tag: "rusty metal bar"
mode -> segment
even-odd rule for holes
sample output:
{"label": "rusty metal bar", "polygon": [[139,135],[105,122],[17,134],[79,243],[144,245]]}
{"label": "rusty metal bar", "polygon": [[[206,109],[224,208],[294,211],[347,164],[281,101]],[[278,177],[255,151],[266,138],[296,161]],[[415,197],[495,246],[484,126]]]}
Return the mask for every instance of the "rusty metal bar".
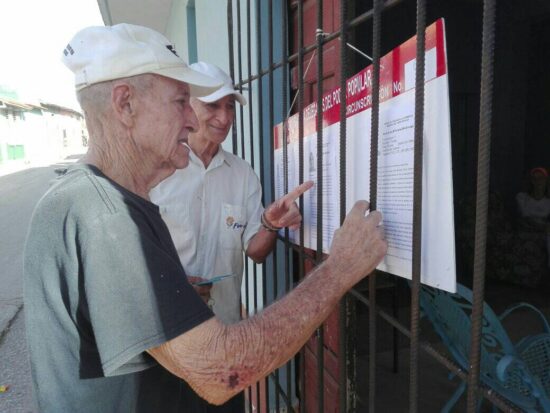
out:
{"label": "rusty metal bar", "polygon": [[[372,51],[373,65],[372,63],[373,76],[372,91],[371,128],[370,169],[370,206],[371,210],[377,209],[377,187],[378,165],[379,95],[380,63],[381,47],[381,24],[382,4],[381,0],[374,0],[372,12],[373,24],[372,30],[373,36]],[[376,342],[377,335],[376,302],[376,271],[372,272],[369,277],[369,299],[371,303],[369,311],[369,411],[376,412],[376,367],[377,363]]]}
{"label": "rusty metal bar", "polygon": [[[262,79],[258,77],[258,97],[257,101],[258,109],[258,126],[259,136],[260,172],[260,181],[263,185],[265,179],[264,164],[263,160],[264,154],[264,139],[260,138],[263,131],[263,90]],[[261,18],[261,1],[256,1],[256,21],[257,53],[257,69],[258,73],[262,71],[262,51]],[[266,202],[265,197],[265,191],[262,191],[262,203],[264,206]],[[264,274],[265,272],[265,263],[264,266]],[[251,72],[248,76],[252,76]]]}
{"label": "rusty metal bar", "polygon": [[[255,165],[254,140],[253,109],[251,104],[252,100],[252,94],[253,88],[251,82],[248,87],[248,98],[249,106],[248,104],[249,118],[249,130],[250,160],[250,164],[253,170]],[[252,0],[247,0],[246,6],[247,16],[247,26],[246,30],[247,36],[247,67],[248,75],[249,77],[252,71],[251,40],[251,8],[250,1]],[[240,105],[242,109],[242,105]]]}
{"label": "rusty metal bar", "polygon": [[[317,195],[317,253],[316,255],[317,263],[321,262],[323,253],[322,249],[323,239],[323,231],[322,226],[323,222],[322,215],[323,204],[322,200],[323,184],[323,153],[322,149],[323,139],[322,108],[323,86],[323,0],[318,0],[317,5],[317,27],[316,31],[317,49],[317,113],[316,117],[317,135],[317,183],[316,187]],[[324,325],[322,325],[316,330],[317,342],[317,350],[318,410],[320,413],[324,413]]]}
{"label": "rusty metal bar", "polygon": [[[269,122],[270,136],[269,134],[271,148],[270,149],[270,157],[271,177],[275,176],[274,149],[274,134],[273,130],[274,122],[274,69],[273,44],[274,40],[273,31],[273,0],[268,0],[268,46],[269,82]],[[277,246],[274,247],[272,254],[273,294],[274,301],[278,294],[277,265]],[[269,395],[270,391],[269,378],[266,378],[266,411],[269,412],[270,408]],[[271,200],[275,200],[275,189],[273,183],[271,186]],[[276,370],[275,374],[277,378],[276,383],[278,386],[278,370]],[[278,391],[277,393],[276,399],[278,403]]]}
{"label": "rusty metal bar", "polygon": [[[239,104],[241,140],[240,141],[240,151],[242,159],[246,159],[245,139],[244,128],[244,108]],[[245,260],[244,270],[245,272],[244,277],[246,284],[245,288],[246,298],[246,307],[248,312],[250,303],[249,294],[249,279],[250,275],[248,262]],[[240,0],[237,0],[236,6],[237,20],[238,43],[240,46],[242,39],[241,10]],[[239,84],[238,88],[241,94],[243,92],[242,81],[243,78],[242,73],[242,58],[241,47],[238,47],[238,74]],[[249,0],[247,0],[247,15],[248,23],[246,28],[247,32],[248,50],[247,49],[248,66],[250,66],[250,38],[249,34],[250,30],[249,9]],[[252,400],[251,395],[252,389],[250,386],[249,391],[249,402],[251,406]],[[234,147],[234,153],[237,155],[238,145]],[[249,96],[251,96],[251,82],[248,87],[249,91]],[[252,123],[252,112],[250,112],[250,123]],[[254,304],[254,312],[257,312],[257,306]],[[256,288],[254,291],[254,297],[256,294]],[[251,135],[252,137],[252,129],[251,131]]]}
{"label": "rusty metal bar", "polygon": [[417,17],[416,70],[415,103],[414,156],[413,212],[412,257],[411,307],[410,377],[409,412],[414,413],[418,412],[418,373],[419,327],[419,316],[420,312],[419,301],[421,270],[421,259],[422,253],[421,249],[422,227],[422,174],[424,115],[424,90],[425,46],[426,10],[426,0],[417,0]]}
{"label": "rusty metal bar", "polygon": [[490,169],[490,154],[492,109],[493,73],[494,57],[496,0],[484,0],[481,69],[480,106],[477,183],[475,234],[473,279],[473,290],[472,325],[470,352],[470,367],[468,376],[467,409],[469,413],[475,411],[477,403],[477,390],[479,383],[480,361],[480,347],[484,297],[486,246],[489,183]]}
{"label": "rusty metal bar", "polygon": [[[299,160],[299,183],[304,183],[304,169],[303,165],[304,159],[304,148],[303,144],[304,132],[304,120],[303,116],[304,102],[304,44],[303,21],[304,14],[302,1],[298,1],[298,6],[298,99],[297,103],[298,119],[298,130],[299,138],[298,142]],[[299,360],[299,383],[300,413],[306,413],[305,358],[305,348],[300,349]],[[304,237],[304,225],[301,225],[299,230],[300,244],[297,249],[299,260],[299,280],[303,279],[305,275],[305,260]],[[300,214],[304,217],[304,206],[303,195],[299,199],[299,206]]]}
{"label": "rusty metal bar", "polygon": [[[284,165],[284,194],[288,193],[289,189],[288,174],[288,146],[286,140],[287,129],[284,125],[286,118],[288,104],[287,99],[289,91],[288,82],[288,64],[287,60],[288,52],[288,24],[287,1],[281,1],[282,33],[281,31],[282,54],[282,104],[283,124],[283,134],[284,144],[283,157],[285,158]],[[285,238],[284,242],[285,294],[289,292],[292,288],[292,277],[290,269],[290,252],[289,229],[285,228],[284,232]],[[286,384],[286,396],[283,400],[286,405],[286,411],[292,411],[291,378],[291,361],[288,361],[285,366]]]}
{"label": "rusty metal bar", "polygon": [[[254,114],[252,102],[253,98],[253,84],[251,81],[248,86],[249,121],[250,153],[250,164],[254,170],[255,163],[254,140],[254,131],[253,114]],[[247,14],[247,63],[248,77],[252,72],[252,59],[251,52],[252,48],[251,21],[251,7],[250,0],[247,0],[246,6]],[[257,265],[251,262],[252,268],[253,298],[253,305],[254,313],[258,312],[258,302]],[[245,282],[246,304],[247,312],[249,312],[250,298],[250,273],[249,268],[250,260],[245,258]],[[251,386],[248,393],[248,411],[252,411],[252,393],[253,387]],[[263,154],[260,149],[260,176],[263,176],[263,165],[262,158]],[[259,401],[259,383],[255,383],[254,387],[257,395],[256,400]],[[261,107],[258,104],[258,114],[260,117]],[[258,82],[258,90],[261,90],[260,79]],[[263,145],[260,139],[260,147]]]}
{"label": "rusty metal bar", "polygon": [[[259,147],[260,165],[260,181],[263,185],[265,181],[265,172],[264,139],[260,139],[263,132],[263,91],[262,78],[258,78],[258,94],[257,98],[258,114]],[[261,73],[262,67],[262,51],[261,16],[261,1],[256,1],[256,21],[257,63],[257,71]],[[264,261],[261,266],[262,270],[262,295],[264,306],[267,301],[266,290],[267,281],[266,272],[267,267]],[[258,291],[257,278],[256,273],[253,281],[254,291],[254,308],[256,312],[258,308]],[[260,383],[256,383],[255,386],[256,402],[259,406],[261,397],[260,388]],[[265,205],[265,191],[262,191],[262,204]],[[252,406],[250,405],[249,412],[252,412]],[[268,380],[263,380],[265,384]],[[248,76],[252,76],[250,72]],[[251,99],[249,104],[252,104]]]}
{"label": "rusty metal bar", "polygon": [[[285,194],[289,192],[288,171],[288,137],[286,123],[286,117],[284,116],[287,112],[287,84],[288,80],[286,63],[287,65],[286,55],[283,51],[281,59],[282,59],[282,88],[281,105],[283,116],[282,146],[283,152],[283,190]],[[285,227],[283,240],[284,246],[284,265],[285,293],[289,291],[290,287],[289,272],[290,272],[289,249],[289,229]],[[282,21],[283,27],[281,33],[281,41],[283,49],[286,47],[287,39],[286,3],[285,1],[281,1],[282,13]]]}
{"label": "rusty metal bar", "polygon": [[[241,94],[243,90],[242,82],[243,84],[242,69],[242,62],[241,41],[242,37],[241,32],[241,1],[237,0],[236,4],[237,8],[237,22],[238,44],[239,46],[237,51],[238,57],[238,87]],[[239,105],[240,120],[241,140],[241,156],[244,160],[245,158],[244,129],[244,122],[243,109],[242,105]]]}
{"label": "rusty metal bar", "polygon": [[[295,250],[297,253],[301,254],[301,258],[305,261],[307,261],[313,264],[317,264],[317,262],[316,257],[310,254],[304,249],[297,245],[291,244],[289,246],[290,248]],[[284,240],[284,239],[279,236],[279,240]]]}
{"label": "rusty metal bar", "polygon": [[[233,7],[232,0],[227,0],[227,11],[228,29],[229,67],[229,73],[233,80],[235,79],[234,72],[234,57],[233,24]],[[237,154],[237,133],[236,128],[232,128],[232,152]]]}
{"label": "rusty metal bar", "polygon": [[[348,60],[348,50],[346,46],[348,35],[347,23],[348,11],[348,5],[347,1],[340,1],[340,111],[339,115],[340,119],[339,141],[340,156],[339,169],[340,177],[339,181],[340,189],[340,225],[344,222],[346,211],[346,135],[347,130],[346,107],[347,98],[346,89],[349,63]],[[339,411],[343,413],[347,412],[349,407],[354,407],[355,393],[348,390],[348,381],[349,373],[355,369],[354,356],[355,350],[348,347],[350,333],[354,335],[355,329],[348,329],[350,317],[349,310],[350,303],[347,294],[339,303],[338,324],[339,343],[338,352],[339,375],[338,379],[339,383]]]}
{"label": "rusty metal bar", "polygon": [[275,412],[284,411],[290,412],[294,411],[292,407],[292,401],[291,396],[286,394],[284,390],[280,385],[276,379],[274,372],[272,372],[269,376],[276,382],[275,387],[276,394],[280,395],[280,396],[288,407],[288,410],[283,409],[281,410],[277,410],[276,408]]}
{"label": "rusty metal bar", "polygon": [[[299,148],[299,182],[300,184],[304,182],[304,167],[303,169],[304,153],[303,141],[304,135],[304,120],[303,116],[304,102],[304,49],[303,44],[304,40],[303,31],[303,5],[301,1],[298,4],[298,68],[298,105],[297,109],[298,113],[298,130],[299,138],[298,142]],[[298,251],[300,259],[299,267],[300,273],[300,279],[302,279],[304,275],[304,264],[303,260],[304,248],[304,227],[302,224],[299,231],[300,235],[300,248]],[[304,216],[304,207],[303,196],[300,196],[299,203],[300,214]]]}

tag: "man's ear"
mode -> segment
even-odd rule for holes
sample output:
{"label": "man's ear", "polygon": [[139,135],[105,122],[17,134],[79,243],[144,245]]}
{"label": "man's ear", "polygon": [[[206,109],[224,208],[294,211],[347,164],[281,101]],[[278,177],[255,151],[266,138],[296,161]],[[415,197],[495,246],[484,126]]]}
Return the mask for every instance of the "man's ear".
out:
{"label": "man's ear", "polygon": [[111,104],[116,117],[125,125],[130,127],[133,126],[135,110],[135,91],[133,87],[126,83],[118,83],[113,86],[111,93]]}

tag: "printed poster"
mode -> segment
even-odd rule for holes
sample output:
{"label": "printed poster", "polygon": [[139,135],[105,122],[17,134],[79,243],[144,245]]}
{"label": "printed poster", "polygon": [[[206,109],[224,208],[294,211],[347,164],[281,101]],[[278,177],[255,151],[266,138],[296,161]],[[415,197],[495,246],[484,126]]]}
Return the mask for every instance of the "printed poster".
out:
{"label": "printed poster", "polygon": [[[377,187],[377,207],[383,214],[383,224],[388,245],[388,253],[377,269],[410,279],[412,271],[412,227],[413,193],[416,36],[381,58]],[[422,254],[421,275],[423,283],[452,292],[456,292],[456,274],[449,102],[447,62],[443,18],[426,28],[424,133],[422,232]],[[303,160],[299,155],[298,114],[293,115],[283,124],[276,125],[274,129],[275,189],[277,198],[285,193],[284,172],[287,167],[288,188],[292,189],[299,184],[299,168],[302,161],[305,180],[312,180],[317,184],[319,173],[322,177],[322,250],[329,253],[334,232],[340,225],[340,88],[336,88],[322,96],[322,163],[320,172],[317,157],[319,145],[316,128],[317,104],[313,103],[304,109]],[[348,79],[346,86],[346,204],[348,211],[358,199],[369,199],[370,187],[371,112],[372,100],[372,65]],[[317,249],[318,207],[318,184],[304,195],[304,247]],[[299,231],[290,231],[291,242],[299,243]],[[287,156],[285,165],[283,154],[283,141],[286,137]]]}

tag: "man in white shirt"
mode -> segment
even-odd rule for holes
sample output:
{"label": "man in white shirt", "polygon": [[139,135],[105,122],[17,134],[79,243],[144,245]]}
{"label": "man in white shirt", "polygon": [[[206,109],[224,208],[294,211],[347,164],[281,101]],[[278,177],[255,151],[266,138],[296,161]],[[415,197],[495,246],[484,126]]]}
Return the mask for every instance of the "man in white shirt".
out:
{"label": "man in white shirt", "polygon": [[[188,275],[199,276],[207,280],[220,275],[234,275],[212,285],[210,292],[210,302],[217,317],[226,323],[233,323],[240,320],[240,293],[243,269],[243,251],[256,262],[262,262],[274,246],[277,230],[283,227],[298,228],[302,219],[295,201],[285,202],[285,196],[269,206],[265,212],[261,202],[261,187],[258,177],[247,162],[223,149],[221,145],[228,135],[234,119],[236,101],[245,106],[247,100],[234,88],[232,79],[216,65],[200,62],[190,65],[194,70],[203,73],[223,83],[223,87],[213,94],[197,99],[192,99],[191,103],[199,122],[199,129],[189,135],[190,159],[189,166],[176,172],[153,189],[150,193],[152,201],[157,204],[173,238],[180,259]],[[308,188],[313,184],[309,182],[303,185]]]}
{"label": "man in white shirt", "polygon": [[[243,269],[243,252],[257,262],[262,262],[274,246],[278,229],[285,227],[297,228],[302,220],[297,205],[288,197],[281,198],[264,210],[261,202],[261,187],[258,177],[247,162],[223,149],[221,145],[228,135],[234,120],[236,101],[245,106],[247,100],[235,89],[231,78],[216,65],[200,62],[190,65],[194,70],[212,77],[223,84],[222,88],[210,95],[191,100],[191,104],[197,116],[199,124],[198,130],[189,134],[188,144],[191,149],[188,168],[178,170],[150,192],[151,200],[160,206],[161,214],[167,225],[186,273],[193,276],[199,276],[207,280],[217,276],[229,274],[233,275],[211,285],[209,301],[217,317],[227,324],[239,322],[241,309],[240,297]],[[302,192],[311,187],[312,183],[308,182],[296,189]]]}

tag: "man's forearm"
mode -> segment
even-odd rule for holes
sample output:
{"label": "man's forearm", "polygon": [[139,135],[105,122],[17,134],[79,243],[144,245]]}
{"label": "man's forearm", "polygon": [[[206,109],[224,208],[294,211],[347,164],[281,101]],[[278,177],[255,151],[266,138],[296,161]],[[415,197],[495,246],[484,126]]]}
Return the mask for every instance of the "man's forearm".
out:
{"label": "man's forearm", "polygon": [[173,373],[186,380],[197,393],[212,403],[222,403],[234,395],[246,388],[289,360],[304,344],[317,327],[324,321],[347,289],[351,287],[348,277],[340,277],[336,268],[331,267],[330,263],[324,263],[313,272],[290,293],[258,315],[233,325],[225,326],[213,319],[196,327],[194,334],[184,334],[170,344],[170,360],[163,361],[161,355],[154,349],[152,355]]}
{"label": "man's forearm", "polygon": [[276,241],[277,233],[268,231],[264,228],[260,228],[260,229],[252,238],[249,242],[248,247],[245,254],[257,263],[263,262],[267,256],[272,250],[274,246]]}

